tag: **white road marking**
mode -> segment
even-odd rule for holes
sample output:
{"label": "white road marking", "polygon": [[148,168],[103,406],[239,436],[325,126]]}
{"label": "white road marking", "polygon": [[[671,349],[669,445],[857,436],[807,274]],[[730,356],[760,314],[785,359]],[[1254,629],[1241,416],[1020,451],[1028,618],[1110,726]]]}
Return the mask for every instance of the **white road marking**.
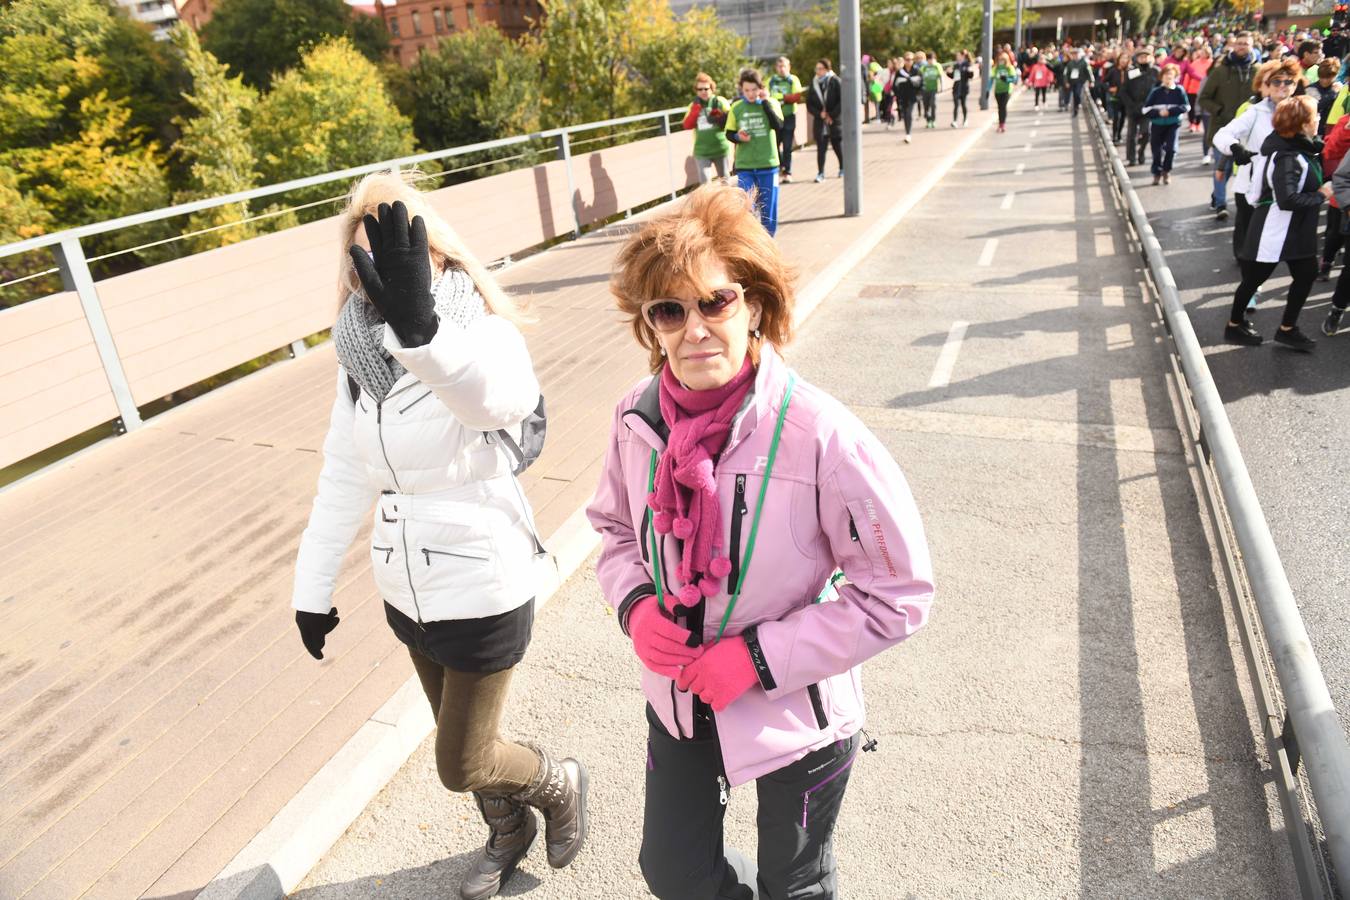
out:
{"label": "white road marking", "polygon": [[1008,210],[1012,208],[1015,196],[1015,192],[1010,191],[1005,196],[1001,204],[1001,210]]}
{"label": "white road marking", "polygon": [[983,267],[988,267],[992,262],[999,240],[995,238],[991,238],[986,241],[978,260],[977,265]]}
{"label": "white road marking", "polygon": [[969,323],[957,320],[953,323],[940,353],[928,385],[931,388],[944,387],[948,385]]}
{"label": "white road marking", "polygon": [[1032,139],[1036,137],[1038,132],[1035,128],[1029,132],[1028,137]]}
{"label": "white road marking", "polygon": [[1025,169],[1025,163],[1019,163],[1015,169],[1014,174],[1019,176],[1023,174]]}
{"label": "white road marking", "polygon": [[1023,152],[1030,152],[1032,148],[1032,144],[1028,143],[1023,146]]}

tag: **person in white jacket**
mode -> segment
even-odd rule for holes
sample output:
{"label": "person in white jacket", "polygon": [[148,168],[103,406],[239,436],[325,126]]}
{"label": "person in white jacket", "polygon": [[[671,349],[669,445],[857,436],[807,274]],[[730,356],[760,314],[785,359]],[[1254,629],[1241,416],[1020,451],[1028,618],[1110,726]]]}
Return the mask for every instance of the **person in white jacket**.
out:
{"label": "person in white jacket", "polygon": [[331,598],[341,561],[373,506],[370,565],[389,625],[407,647],[437,723],[436,756],[439,778],[450,791],[471,792],[490,830],[487,846],[469,868],[459,890],[465,900],[493,897],[524,858],[539,828],[531,807],[544,813],[549,863],[559,869],[574,860],[586,837],[587,772],[580,762],[506,740],[497,731],[513,668],[526,651],[533,625],[533,561],[542,553],[527,502],[514,477],[515,459],[502,443],[539,406],[540,390],[512,302],[405,177],[387,171],[367,176],[355,186],[342,217],[341,309],[332,332],[340,365],[318,490],[297,557],[293,603],[304,647],[321,660],[326,636],[340,622]]}

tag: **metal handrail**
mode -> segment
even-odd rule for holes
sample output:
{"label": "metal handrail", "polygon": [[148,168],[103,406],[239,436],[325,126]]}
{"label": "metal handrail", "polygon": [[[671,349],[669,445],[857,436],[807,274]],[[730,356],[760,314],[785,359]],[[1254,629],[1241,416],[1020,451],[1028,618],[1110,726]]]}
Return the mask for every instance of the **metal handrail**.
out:
{"label": "metal handrail", "polygon": [[47,247],[58,246],[66,239],[80,239],[222,206],[270,196],[294,190],[348,179],[396,167],[413,166],[417,164],[501,148],[532,141],[560,137],[579,132],[649,120],[668,119],[670,115],[684,112],[684,106],[669,109],[548,130],[412,155],[297,179],[276,184],[180,204],[173,206],[68,229],[0,246],[0,258]]}
{"label": "metal handrail", "polygon": [[[1333,868],[1344,877],[1350,874],[1350,745],[1342,728],[1286,574],[1224,406],[1158,240],[1109,135],[1096,102],[1084,104],[1091,110],[1097,134],[1111,161],[1111,168],[1140,241],[1157,288],[1218,484],[1282,692],[1287,717],[1278,736],[1286,750],[1292,744],[1292,766],[1296,769],[1301,755]],[[1285,822],[1292,843],[1300,830]],[[1305,874],[1299,867],[1306,894],[1309,888]]]}

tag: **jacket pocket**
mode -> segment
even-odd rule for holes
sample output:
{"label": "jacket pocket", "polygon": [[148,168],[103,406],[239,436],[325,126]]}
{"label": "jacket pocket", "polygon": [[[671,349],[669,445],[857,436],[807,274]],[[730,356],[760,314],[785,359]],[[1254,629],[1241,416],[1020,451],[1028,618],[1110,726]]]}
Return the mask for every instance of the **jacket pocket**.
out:
{"label": "jacket pocket", "polygon": [[822,730],[828,727],[829,723],[821,693],[819,683],[814,683],[808,686],[807,691],[811,706],[817,727]]}
{"label": "jacket pocket", "polygon": [[371,549],[372,559],[386,564],[390,564],[392,560],[392,555],[395,549],[391,546],[384,546],[372,545]]}
{"label": "jacket pocket", "polygon": [[455,550],[427,547],[421,547],[419,551],[428,567],[441,562],[456,564],[461,564],[465,562],[487,565],[492,562],[491,556],[464,550]]}

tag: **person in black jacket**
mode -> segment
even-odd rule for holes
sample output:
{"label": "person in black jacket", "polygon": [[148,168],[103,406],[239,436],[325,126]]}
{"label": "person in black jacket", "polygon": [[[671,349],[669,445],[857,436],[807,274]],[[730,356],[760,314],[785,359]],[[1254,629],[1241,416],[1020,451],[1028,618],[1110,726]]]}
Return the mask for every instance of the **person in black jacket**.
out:
{"label": "person in black jacket", "polygon": [[827,141],[832,148],[838,162],[841,178],[843,173],[841,112],[842,90],[840,79],[832,70],[832,62],[827,58],[820,58],[815,65],[815,75],[806,93],[807,108],[814,120],[814,132],[817,148],[818,173],[815,182],[824,180]]}
{"label": "person in black jacket", "polygon": [[920,97],[922,85],[922,78],[913,53],[905,53],[892,80],[892,92],[896,99],[898,116],[903,122],[905,129],[904,142],[910,144],[914,110]]}
{"label": "person in black jacket", "polygon": [[1292,349],[1311,353],[1316,343],[1297,328],[1298,317],[1317,276],[1318,226],[1321,209],[1332,194],[1332,184],[1325,183],[1320,162],[1321,140],[1317,136],[1318,121],[1315,100],[1303,94],[1280,101],[1273,118],[1274,131],[1260,147],[1266,161],[1260,176],[1261,190],[1239,259],[1243,276],[1234,297],[1232,310],[1224,334],[1226,341],[1249,346],[1262,344],[1262,336],[1246,317],[1248,301],[1282,261],[1288,266],[1292,279],[1281,323],[1273,340]]}
{"label": "person in black jacket", "polygon": [[1140,50],[1135,54],[1134,63],[1124,72],[1121,99],[1127,124],[1126,135],[1127,166],[1141,164],[1145,161],[1145,149],[1149,143],[1149,123],[1143,112],[1144,101],[1158,82],[1158,70],[1153,64],[1153,54],[1147,50]]}
{"label": "person in black jacket", "polygon": [[958,114],[961,121],[960,127],[965,127],[968,119],[968,112],[967,101],[973,74],[972,57],[970,51],[962,50],[957,53],[955,62],[948,68],[947,73],[952,80],[953,112],[951,127],[956,129],[957,125]]}

